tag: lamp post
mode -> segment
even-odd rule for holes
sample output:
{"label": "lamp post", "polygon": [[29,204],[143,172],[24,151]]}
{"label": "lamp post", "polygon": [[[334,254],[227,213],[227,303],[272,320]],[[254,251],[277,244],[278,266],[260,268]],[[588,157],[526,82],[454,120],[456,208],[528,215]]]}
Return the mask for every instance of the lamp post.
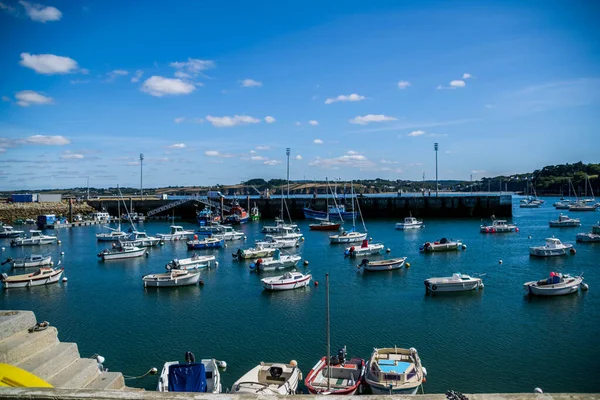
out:
{"label": "lamp post", "polygon": [[289,167],[290,153],[291,149],[290,148],[286,148],[287,164],[287,197],[289,200],[289,188],[290,190],[289,183]]}
{"label": "lamp post", "polygon": [[438,195],[438,150],[439,146],[438,143],[434,143],[435,156],[436,164],[436,198]]}
{"label": "lamp post", "polygon": [[144,198],[143,197],[143,164],[144,156],[141,152],[139,157],[140,159],[140,199]]}

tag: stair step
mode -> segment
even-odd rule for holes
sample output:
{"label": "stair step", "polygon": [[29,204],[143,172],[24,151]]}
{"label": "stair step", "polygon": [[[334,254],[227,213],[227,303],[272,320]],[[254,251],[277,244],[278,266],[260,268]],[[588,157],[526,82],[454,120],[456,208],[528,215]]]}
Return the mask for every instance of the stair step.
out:
{"label": "stair step", "polygon": [[92,359],[85,358],[83,359],[78,359],[69,365],[57,374],[50,378],[48,382],[56,388],[64,388],[75,389],[84,387],[97,377],[100,373],[97,361]]}
{"label": "stair step", "polygon": [[48,380],[79,358],[79,354],[77,346],[75,343],[60,343],[44,351],[36,353],[27,359],[21,362],[16,364],[16,366],[28,371],[45,380]]}
{"label": "stair step", "polygon": [[90,383],[84,387],[87,389],[100,390],[113,389],[117,390],[125,388],[125,384],[123,375],[119,372],[103,372]]}
{"label": "stair step", "polygon": [[11,336],[0,342],[0,363],[15,364],[23,361],[34,354],[45,350],[55,346],[58,342],[56,327],[50,327],[41,331],[30,333],[25,330]]}
{"label": "stair step", "polygon": [[29,328],[35,325],[37,321],[33,312],[29,311],[3,310],[0,313],[0,342],[18,332],[25,331]]}

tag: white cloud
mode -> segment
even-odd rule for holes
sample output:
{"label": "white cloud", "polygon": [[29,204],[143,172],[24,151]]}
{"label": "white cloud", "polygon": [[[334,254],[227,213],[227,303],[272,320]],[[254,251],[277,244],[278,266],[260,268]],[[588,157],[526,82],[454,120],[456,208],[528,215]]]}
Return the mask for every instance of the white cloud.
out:
{"label": "white cloud", "polygon": [[269,150],[272,148],[269,146],[258,146],[257,145],[256,150]]}
{"label": "white cloud", "polygon": [[125,76],[129,74],[129,72],[125,70],[114,70],[108,73],[107,72],[107,77],[106,81],[109,82],[113,81],[114,80],[119,76]]}
{"label": "white cloud", "polygon": [[472,170],[471,173],[474,174],[482,174],[486,173],[486,170]]}
{"label": "white cloud", "polygon": [[252,149],[252,150],[249,151],[251,155],[252,154],[256,154],[257,152],[257,151]]}
{"label": "white cloud", "polygon": [[174,119],[174,121],[177,125],[178,124],[184,121],[185,119],[185,117],[178,117]]}
{"label": "white cloud", "polygon": [[218,151],[214,150],[210,150],[205,152],[205,155],[209,157],[214,157],[229,158],[234,157],[236,156],[232,154],[222,153]]}
{"label": "white cloud", "polygon": [[295,158],[297,160],[302,160],[303,159],[301,155],[296,155]]}
{"label": "white cloud", "polygon": [[268,160],[263,163],[264,164],[272,166],[279,164],[281,164],[281,161],[277,160]]}
{"label": "white cloud", "polygon": [[226,127],[232,127],[237,125],[258,123],[261,121],[258,119],[250,116],[242,115],[236,115],[232,117],[227,116],[219,117],[215,117],[210,115],[206,116],[206,120],[210,122],[214,126],[219,128]]}
{"label": "white cloud", "polygon": [[308,123],[313,126],[315,126],[319,125],[318,121],[314,120],[309,120]]}
{"label": "white cloud", "polygon": [[263,156],[251,156],[250,159],[252,161],[264,161],[268,160],[268,158]]}
{"label": "white cloud", "polygon": [[182,149],[186,147],[187,146],[183,143],[176,143],[169,146],[167,147],[174,149]]}
{"label": "white cloud", "polygon": [[245,79],[241,81],[240,80],[241,86],[242,87],[258,87],[262,86],[262,82],[253,80],[254,79]]}
{"label": "white cloud", "polygon": [[41,94],[31,90],[25,90],[19,92],[15,94],[15,98],[18,100],[17,104],[24,107],[34,104],[42,105],[45,104],[53,104],[53,98],[45,96]]}
{"label": "white cloud", "polygon": [[79,67],[76,61],[68,57],[58,56],[51,54],[45,54],[33,55],[29,53],[20,53],[21,58],[20,65],[30,68],[41,74],[45,74],[49,75],[54,74],[64,74],[74,72]]}
{"label": "white cloud", "polygon": [[177,95],[188,94],[194,91],[196,88],[193,84],[177,79],[166,78],[159,76],[152,76],[143,83],[141,90],[153,96],[160,97],[166,95]]}
{"label": "white cloud", "polygon": [[454,80],[450,82],[450,86],[454,88],[462,88],[466,86],[466,83],[462,80]]}
{"label": "white cloud", "polygon": [[270,116],[266,116],[264,119],[266,122],[270,124],[275,122],[277,120],[274,117]]}
{"label": "white cloud", "polygon": [[462,77],[462,79],[468,79],[472,77],[472,75],[468,73],[464,73]]}
{"label": "white cloud", "polygon": [[18,2],[25,8],[26,13],[32,20],[44,23],[48,21],[57,21],[61,19],[62,15],[61,11],[54,7],[50,6],[45,6],[38,4],[32,4],[26,1],[22,0]]}
{"label": "white cloud", "polygon": [[399,162],[390,160],[383,159],[379,162],[382,164],[396,164]]}
{"label": "white cloud", "polygon": [[365,125],[372,122],[380,122],[393,121],[398,119],[393,117],[383,115],[381,114],[377,115],[369,114],[368,115],[362,116],[358,116],[348,121],[351,122],[349,123],[356,124]]}
{"label": "white cloud", "polygon": [[21,141],[24,144],[38,145],[57,146],[61,146],[66,145],[71,143],[71,141],[63,136],[53,136],[37,135],[33,135]]}
{"label": "white cloud", "polygon": [[410,132],[407,136],[413,137],[420,136],[426,133],[425,131],[421,130],[417,130]]}
{"label": "white cloud", "polygon": [[178,70],[175,74],[178,77],[182,79],[186,79],[200,75],[204,71],[215,67],[214,61],[210,60],[205,60],[188,58],[188,61],[180,62],[173,62],[168,65]]}
{"label": "white cloud", "polygon": [[191,79],[192,77],[189,73],[181,71],[176,71],[174,74],[175,77],[182,79]]}
{"label": "white cloud", "polygon": [[318,167],[338,169],[341,166],[364,168],[372,168],[374,164],[370,161],[365,156],[354,151],[348,151],[347,153],[339,157],[331,158],[322,158],[318,157],[314,160],[308,163],[310,166],[314,166]]}
{"label": "white cloud", "polygon": [[324,143],[324,141],[320,139],[316,139],[312,142],[315,144],[319,144],[319,145]]}
{"label": "white cloud", "polygon": [[82,159],[84,158],[84,154],[74,153],[70,151],[66,151],[62,153],[60,157],[62,159],[71,159],[73,160]]}
{"label": "white cloud", "polygon": [[131,81],[132,83],[136,83],[140,80],[142,75],[143,75],[144,71],[142,70],[136,70],[135,74],[132,76]]}
{"label": "white cloud", "polygon": [[340,95],[334,98],[328,98],[325,100],[325,104],[331,104],[337,102],[345,102],[347,101],[352,102],[361,101],[366,99],[366,97],[355,93],[354,94],[346,95]]}
{"label": "white cloud", "polygon": [[397,85],[399,89],[405,89],[411,85],[410,82],[402,80],[398,82]]}
{"label": "white cloud", "polygon": [[75,80],[70,80],[70,83],[73,84],[83,84],[90,83],[90,80],[86,80],[74,79]]}

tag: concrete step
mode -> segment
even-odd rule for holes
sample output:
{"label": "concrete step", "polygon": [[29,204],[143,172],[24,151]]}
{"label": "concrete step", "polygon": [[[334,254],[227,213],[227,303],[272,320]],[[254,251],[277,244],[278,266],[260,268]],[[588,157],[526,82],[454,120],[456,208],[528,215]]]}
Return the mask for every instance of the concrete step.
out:
{"label": "concrete step", "polygon": [[38,352],[25,360],[16,364],[19,367],[28,371],[45,380],[48,380],[79,358],[79,354],[77,346],[75,343],[58,343],[58,344],[44,351]]}
{"label": "concrete step", "polygon": [[123,375],[119,372],[102,372],[99,376],[90,383],[83,388],[87,389],[100,390],[110,389],[114,389],[119,390],[125,388],[125,384]]}
{"label": "concrete step", "polygon": [[41,331],[30,333],[25,330],[15,334],[3,340],[0,344],[0,363],[16,364],[39,352],[53,347],[58,343],[57,332],[56,328],[52,327],[46,329]]}
{"label": "concrete step", "polygon": [[71,389],[82,388],[94,380],[99,374],[98,362],[95,360],[84,358],[86,359],[78,359],[65,368],[57,374],[50,378],[48,382],[57,388],[67,388]]}
{"label": "concrete step", "polygon": [[4,340],[9,337],[18,332],[25,331],[29,328],[34,326],[37,322],[34,313],[30,311],[2,310],[0,313],[0,341]]}

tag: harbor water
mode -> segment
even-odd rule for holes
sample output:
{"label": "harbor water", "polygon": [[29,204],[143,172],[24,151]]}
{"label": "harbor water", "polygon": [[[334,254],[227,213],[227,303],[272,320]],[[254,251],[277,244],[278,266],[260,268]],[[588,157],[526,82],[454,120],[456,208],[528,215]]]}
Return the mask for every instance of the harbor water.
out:
{"label": "harbor water", "polygon": [[[415,347],[428,373],[424,393],[439,393],[452,388],[462,392],[532,392],[536,386],[547,392],[600,392],[600,278],[600,243],[575,244],[575,233],[588,231],[600,218],[600,212],[571,212],[570,217],[582,219],[580,228],[549,228],[548,221],[559,216],[550,197],[540,209],[520,209],[515,198],[513,222],[520,228],[518,233],[480,234],[480,219],[426,220],[424,230],[395,231],[396,220],[367,220],[368,237],[392,250],[370,260],[406,256],[411,267],[389,272],[366,272],[356,268],[360,260],[344,258],[344,245],[329,245],[328,232],[309,231],[307,221],[298,222],[306,239],[297,250],[310,264],[297,269],[311,272],[320,285],[292,291],[264,292],[259,279],[277,274],[258,274],[249,270],[250,261],[234,261],[230,254],[262,237],[261,226],[274,221],[251,222],[237,227],[247,235],[246,241],[229,242],[226,249],[196,251],[216,255],[219,265],[201,272],[205,285],[175,288],[144,288],[141,279],[145,274],[163,272],[168,261],[191,256],[184,241],[172,242],[148,250],[149,257],[101,262],[96,254],[111,244],[96,242],[95,234],[104,230],[101,226],[56,230],[61,245],[29,248],[11,248],[8,239],[2,239],[2,259],[33,253],[51,252],[64,269],[69,282],[27,289],[2,290],[0,308],[29,310],[58,328],[60,341],[76,342],[83,358],[98,353],[106,358],[105,367],[132,376],[142,375],[151,367],[161,368],[165,361],[183,360],[185,351],[192,351],[198,358],[225,360],[229,367],[221,374],[224,389],[261,361],[287,362],[295,358],[305,375],[326,352],[325,274],[330,273],[331,329],[332,354],[346,344],[349,356],[368,359],[373,347]],[[547,278],[551,271],[584,275],[590,291],[554,298],[524,297],[523,282]],[[424,278],[449,276],[456,272],[482,276],[485,289],[461,294],[425,295]],[[530,258],[528,249],[552,236],[575,245],[576,254],[550,258]],[[468,248],[457,252],[423,254],[418,251],[423,242],[445,238],[460,239]],[[139,228],[150,234],[169,232],[169,221],[145,222]],[[157,376],[127,381],[127,385],[155,390]],[[177,222],[187,228],[196,226],[191,222]],[[4,266],[1,272],[22,273]]]}

